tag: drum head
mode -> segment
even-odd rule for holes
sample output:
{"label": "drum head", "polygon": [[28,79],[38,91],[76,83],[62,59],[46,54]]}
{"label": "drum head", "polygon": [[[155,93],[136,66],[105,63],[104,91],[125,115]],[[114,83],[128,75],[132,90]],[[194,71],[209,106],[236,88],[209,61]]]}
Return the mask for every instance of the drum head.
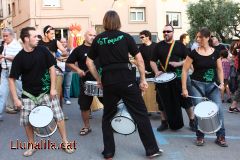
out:
{"label": "drum head", "polygon": [[197,104],[194,110],[194,114],[198,117],[202,118],[206,118],[214,116],[218,111],[218,106],[213,102],[209,101],[205,101],[203,102],[199,102],[201,103]]}
{"label": "drum head", "polygon": [[159,76],[155,78],[157,84],[158,83],[165,83],[170,81],[176,78],[176,73],[172,72],[168,72],[170,73],[164,73]]}
{"label": "drum head", "polygon": [[127,135],[132,134],[136,129],[136,127],[133,121],[127,117],[119,116],[115,117],[114,117],[111,122],[111,125],[114,131],[120,134]]}
{"label": "drum head", "polygon": [[29,121],[32,126],[40,128],[43,127],[47,126],[52,120],[53,118],[53,113],[51,109],[49,107],[45,106],[38,106],[34,108],[31,112],[29,116]]}

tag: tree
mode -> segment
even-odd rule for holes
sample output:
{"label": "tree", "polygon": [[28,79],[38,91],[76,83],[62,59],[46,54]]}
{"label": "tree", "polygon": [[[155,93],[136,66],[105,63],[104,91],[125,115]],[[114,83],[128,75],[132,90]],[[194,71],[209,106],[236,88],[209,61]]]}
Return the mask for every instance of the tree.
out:
{"label": "tree", "polygon": [[187,15],[190,22],[190,27],[189,31],[188,31],[191,37],[195,36],[197,31],[202,27],[207,27],[217,36],[221,38],[223,42],[226,42],[226,40],[230,40],[235,36],[239,38],[240,38],[240,7],[239,9],[240,4],[232,1],[230,0],[199,0],[199,2],[195,3],[190,3],[188,6],[187,11]]}

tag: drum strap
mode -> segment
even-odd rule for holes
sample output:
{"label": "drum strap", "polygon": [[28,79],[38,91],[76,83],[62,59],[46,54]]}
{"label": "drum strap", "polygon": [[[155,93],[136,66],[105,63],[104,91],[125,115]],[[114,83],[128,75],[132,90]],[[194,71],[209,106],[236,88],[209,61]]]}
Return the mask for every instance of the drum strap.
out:
{"label": "drum strap", "polygon": [[173,50],[174,44],[175,46],[175,42],[174,39],[169,49],[167,57],[165,62],[165,66],[163,67],[162,63],[160,63],[161,67],[165,73],[167,70],[167,69],[169,61],[170,58]]}
{"label": "drum strap", "polygon": [[41,94],[37,97],[36,97],[24,90],[23,90],[22,94],[26,96],[32,100],[36,105],[39,105],[39,100],[47,93],[45,92]]}

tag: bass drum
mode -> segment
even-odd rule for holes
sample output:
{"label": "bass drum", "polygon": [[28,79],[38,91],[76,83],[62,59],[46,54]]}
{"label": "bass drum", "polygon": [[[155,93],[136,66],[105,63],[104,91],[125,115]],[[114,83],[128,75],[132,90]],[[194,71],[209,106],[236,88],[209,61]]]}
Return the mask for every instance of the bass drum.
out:
{"label": "bass drum", "polygon": [[134,121],[131,116],[127,110],[126,106],[125,105],[122,101],[120,101],[117,106],[118,110],[116,114],[111,121],[111,125],[114,131],[118,133],[123,135],[127,135],[131,134],[136,131],[136,125]]}

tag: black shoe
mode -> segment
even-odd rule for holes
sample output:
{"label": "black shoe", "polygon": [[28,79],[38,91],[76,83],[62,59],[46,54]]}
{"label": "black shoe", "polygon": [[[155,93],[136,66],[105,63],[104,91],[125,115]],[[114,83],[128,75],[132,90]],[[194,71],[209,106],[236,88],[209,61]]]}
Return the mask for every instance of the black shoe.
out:
{"label": "black shoe", "polygon": [[189,123],[190,130],[195,131],[196,131],[195,125],[195,121],[194,120],[190,120]]}
{"label": "black shoe", "polygon": [[167,123],[163,123],[157,128],[157,132],[158,130],[160,132],[168,129],[168,124]]}
{"label": "black shoe", "polygon": [[227,103],[232,103],[232,99],[230,97],[227,101]]}
{"label": "black shoe", "polygon": [[115,153],[105,153],[103,150],[102,155],[103,155],[105,159],[113,158],[114,154]]}

